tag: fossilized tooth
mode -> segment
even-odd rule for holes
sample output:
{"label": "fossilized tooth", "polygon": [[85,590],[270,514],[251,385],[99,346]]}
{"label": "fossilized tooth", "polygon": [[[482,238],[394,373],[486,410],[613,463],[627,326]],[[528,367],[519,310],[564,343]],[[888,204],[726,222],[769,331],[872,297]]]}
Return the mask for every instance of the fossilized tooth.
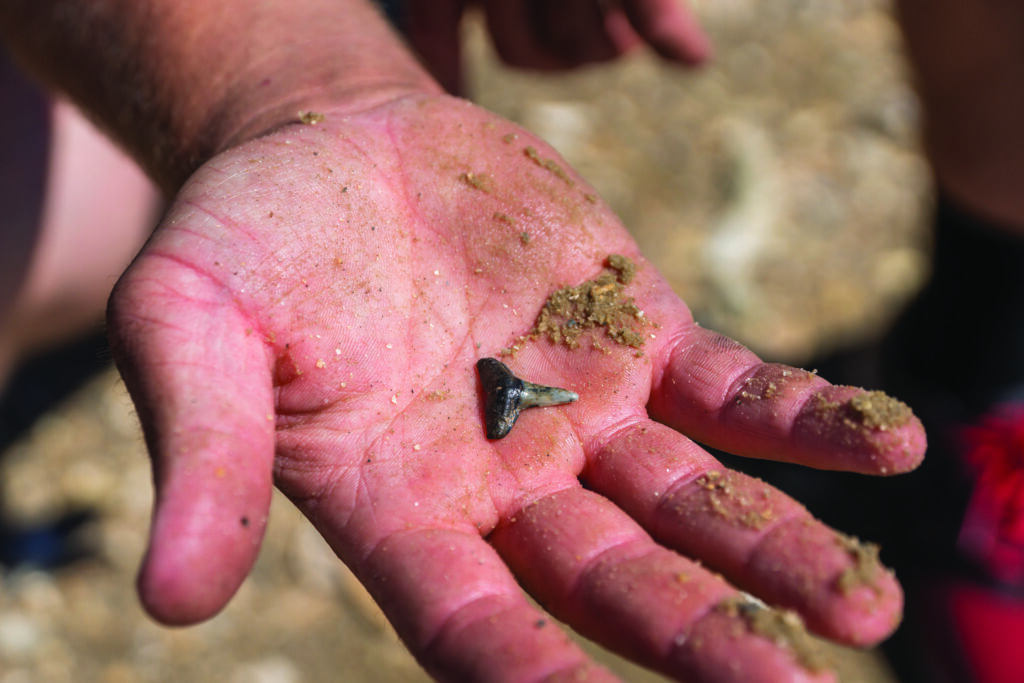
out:
{"label": "fossilized tooth", "polygon": [[501,439],[509,433],[524,408],[558,405],[577,401],[579,397],[576,393],[563,389],[536,384],[517,378],[505,364],[494,358],[482,358],[476,363],[484,393],[484,413],[487,439]]}

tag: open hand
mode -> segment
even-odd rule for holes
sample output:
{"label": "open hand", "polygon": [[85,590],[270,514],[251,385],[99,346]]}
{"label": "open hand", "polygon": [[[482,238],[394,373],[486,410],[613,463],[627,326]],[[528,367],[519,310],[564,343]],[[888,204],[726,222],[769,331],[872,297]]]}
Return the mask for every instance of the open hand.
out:
{"label": "open hand", "polygon": [[[138,408],[154,460],[158,496],[150,546],[140,577],[141,598],[156,619],[186,624],[211,616],[231,598],[257,555],[274,483],[292,499],[376,598],[408,646],[432,675],[453,680],[529,680],[582,673],[609,678],[524,597],[520,584],[559,620],[642,663],[688,681],[827,680],[793,641],[800,628],[742,598],[737,587],[800,613],[813,631],[844,642],[869,645],[888,635],[901,615],[900,587],[871,553],[820,525],[799,505],[761,482],[727,471],[691,439],[745,455],[872,473],[895,473],[916,467],[925,446],[920,424],[896,403],[850,388],[833,387],[814,374],[762,362],[735,342],[700,328],[609,210],[552,150],[519,128],[462,100],[415,95],[348,116],[327,111],[216,156],[193,176],[114,293],[109,321],[116,357]],[[635,276],[610,282],[642,312],[625,322],[624,346],[599,326],[585,329],[575,349],[544,336],[525,340],[551,292],[600,278],[614,253],[637,263]],[[476,360],[516,346],[505,362],[523,379],[576,391],[578,403],[525,411],[507,438],[486,440]]]}

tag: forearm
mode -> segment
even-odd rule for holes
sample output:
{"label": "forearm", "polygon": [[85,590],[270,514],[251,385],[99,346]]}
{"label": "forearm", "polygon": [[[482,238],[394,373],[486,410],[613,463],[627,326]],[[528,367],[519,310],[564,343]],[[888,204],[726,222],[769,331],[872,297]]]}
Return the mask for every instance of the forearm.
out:
{"label": "forearm", "polygon": [[131,151],[166,192],[173,192],[197,167],[216,152],[296,119],[298,110],[359,109],[403,92],[437,88],[367,0],[218,0],[6,0],[0,4],[0,35],[18,59],[49,84],[65,92]]}

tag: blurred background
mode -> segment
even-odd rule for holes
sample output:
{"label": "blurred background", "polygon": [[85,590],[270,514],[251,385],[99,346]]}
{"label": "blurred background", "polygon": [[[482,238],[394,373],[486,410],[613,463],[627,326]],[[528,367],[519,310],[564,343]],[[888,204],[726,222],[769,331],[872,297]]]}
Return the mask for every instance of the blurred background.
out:
{"label": "blurred background", "polygon": [[[879,0],[711,0],[694,4],[717,48],[710,67],[686,72],[642,51],[616,64],[555,76],[507,71],[497,62],[477,21],[465,26],[471,98],[543,136],[597,188],[704,325],[732,335],[769,359],[804,365],[835,349],[870,339],[881,332],[927,275],[929,176],[917,148],[918,111],[887,2]],[[205,625],[171,630],[152,624],[137,604],[132,581],[145,543],[152,494],[148,461],[130,400],[102,351],[86,344],[68,369],[54,358],[41,359],[34,370],[71,379],[82,373],[92,375],[30,424],[8,400],[0,417],[0,538],[23,545],[49,570],[0,559],[0,683],[83,681],[220,681],[265,683],[427,681],[363,591],[313,530],[281,496],[275,499],[264,549],[255,570],[226,611]],[[844,682],[895,682],[879,654],[829,648]],[[73,528],[80,545],[55,551],[38,529]],[[628,681],[656,681],[657,677],[603,654],[601,658]]]}

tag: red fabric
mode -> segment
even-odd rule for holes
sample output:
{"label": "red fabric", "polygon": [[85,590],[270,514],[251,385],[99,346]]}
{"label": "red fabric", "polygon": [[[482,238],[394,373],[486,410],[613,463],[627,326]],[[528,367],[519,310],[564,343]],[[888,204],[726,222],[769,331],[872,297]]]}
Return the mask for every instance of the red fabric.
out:
{"label": "red fabric", "polygon": [[[959,544],[962,551],[982,564],[996,578],[1004,582],[1024,585],[1024,406],[1013,406],[990,412],[977,423],[963,429],[961,433],[966,463],[975,476],[974,487],[960,533]],[[1016,681],[1024,682],[1024,676]]]}
{"label": "red fabric", "polygon": [[1015,598],[980,587],[962,584],[951,588],[948,598],[955,631],[968,667],[972,674],[972,683],[1024,683],[1024,598]]}

